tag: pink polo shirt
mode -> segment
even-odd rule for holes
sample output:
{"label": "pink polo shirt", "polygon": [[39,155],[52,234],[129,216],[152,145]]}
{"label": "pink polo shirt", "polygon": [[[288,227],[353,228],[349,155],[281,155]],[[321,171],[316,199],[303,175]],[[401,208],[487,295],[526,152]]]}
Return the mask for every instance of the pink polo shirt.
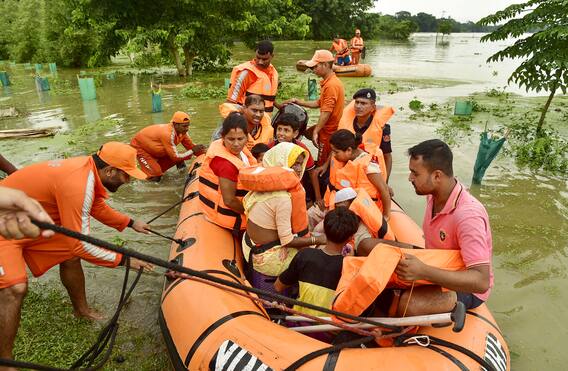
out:
{"label": "pink polo shirt", "polygon": [[486,301],[493,285],[493,274],[491,266],[492,254],[492,238],[488,215],[483,205],[469,193],[463,184],[458,181],[444,207],[438,214],[432,217],[433,201],[432,195],[427,195],[427,204],[424,217],[423,228],[426,248],[441,249],[459,249],[466,267],[486,264],[490,264],[490,288],[482,294],[473,294],[480,299]]}

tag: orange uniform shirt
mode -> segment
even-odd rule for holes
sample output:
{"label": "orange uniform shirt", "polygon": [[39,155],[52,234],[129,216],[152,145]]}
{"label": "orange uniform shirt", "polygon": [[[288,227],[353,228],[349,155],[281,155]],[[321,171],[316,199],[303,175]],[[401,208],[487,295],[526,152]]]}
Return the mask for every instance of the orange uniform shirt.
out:
{"label": "orange uniform shirt", "polygon": [[[91,215],[102,223],[121,231],[128,226],[130,218],[108,206],[104,200],[109,196],[100,179],[92,157],[78,157],[64,160],[56,160],[35,164],[19,170],[6,178],[0,185],[21,190],[40,203],[56,224],[86,234],[90,232],[90,219]],[[25,262],[35,276],[41,275],[55,265],[75,257],[79,257],[97,265],[112,267],[116,266],[121,262],[122,255],[57,234],[52,237],[9,241],[0,237],[0,288],[26,281]]]}
{"label": "orange uniform shirt", "polygon": [[[130,145],[137,149],[141,149],[157,160],[167,158],[175,162],[189,159],[193,154],[191,150],[194,146],[193,142],[187,134],[177,134],[172,123],[160,124],[149,126],[139,131],[131,141]],[[181,143],[189,152],[180,153],[176,147]]]}
{"label": "orange uniform shirt", "polygon": [[337,129],[344,109],[345,97],[344,88],[342,83],[335,73],[331,73],[327,78],[320,82],[321,88],[321,94],[318,103],[320,107],[320,112],[331,112],[330,116],[319,133],[319,141],[321,146],[318,158],[318,165],[323,164],[329,155],[330,149],[329,140],[331,136]]}

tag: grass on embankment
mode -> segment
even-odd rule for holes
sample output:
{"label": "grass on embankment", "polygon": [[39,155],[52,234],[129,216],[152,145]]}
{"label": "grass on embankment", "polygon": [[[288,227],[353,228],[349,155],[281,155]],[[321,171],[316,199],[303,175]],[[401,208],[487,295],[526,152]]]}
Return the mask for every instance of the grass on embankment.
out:
{"label": "grass on embankment", "polygon": [[[22,319],[15,344],[14,355],[16,360],[31,362],[58,367],[68,368],[94,343],[103,324],[75,318],[72,313],[72,308],[68,297],[66,293],[47,284],[30,283],[30,288],[22,310]],[[170,368],[166,351],[159,332],[148,333],[148,329],[128,321],[128,316],[123,313],[119,321],[120,325],[118,331],[117,342],[110,359],[102,370],[165,370]]]}

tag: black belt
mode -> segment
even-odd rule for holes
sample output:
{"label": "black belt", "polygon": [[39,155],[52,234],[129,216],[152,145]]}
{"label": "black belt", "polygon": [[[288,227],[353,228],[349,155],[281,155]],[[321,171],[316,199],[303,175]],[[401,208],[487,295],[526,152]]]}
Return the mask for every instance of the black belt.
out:
{"label": "black belt", "polygon": [[[262,244],[257,244],[253,242],[250,238],[246,232],[244,236],[246,244],[251,248],[251,254],[261,254],[269,250],[274,247],[281,245],[280,239],[270,242]],[[307,228],[296,234],[300,237],[304,237],[309,231],[308,228]]]}
{"label": "black belt", "polygon": [[[203,177],[199,177],[199,182],[212,189],[216,191],[220,190],[219,189],[219,186],[213,182]],[[246,190],[237,189],[236,192],[236,196],[239,197],[244,197],[249,192]]]}

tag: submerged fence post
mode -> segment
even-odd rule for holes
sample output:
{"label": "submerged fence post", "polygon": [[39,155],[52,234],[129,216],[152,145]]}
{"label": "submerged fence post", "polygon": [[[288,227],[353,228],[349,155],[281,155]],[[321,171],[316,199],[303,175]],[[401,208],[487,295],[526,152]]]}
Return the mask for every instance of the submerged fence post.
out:
{"label": "submerged fence post", "polygon": [[36,76],[35,79],[36,86],[36,90],[39,92],[46,91],[50,90],[49,82],[47,77],[42,78],[41,76]]}
{"label": "submerged fence post", "polygon": [[80,91],[81,96],[84,101],[97,99],[96,98],[96,91],[94,79],[91,77],[81,77],[77,76],[79,85]]}
{"label": "submerged fence post", "polygon": [[0,80],[2,84],[2,86],[6,87],[10,85],[10,82],[8,74],[6,71],[0,71]]}
{"label": "submerged fence post", "polygon": [[152,111],[153,113],[162,112],[162,95],[161,88],[157,91],[152,90],[151,95],[152,93]]}
{"label": "submerged fence post", "polygon": [[459,115],[468,116],[472,114],[473,108],[473,102],[468,100],[469,101],[459,101],[459,100],[455,102],[454,113],[454,115]]}
{"label": "submerged fence post", "polygon": [[317,81],[314,79],[310,79],[309,77],[308,82],[308,99],[311,100],[316,100],[318,95],[317,86]]}

